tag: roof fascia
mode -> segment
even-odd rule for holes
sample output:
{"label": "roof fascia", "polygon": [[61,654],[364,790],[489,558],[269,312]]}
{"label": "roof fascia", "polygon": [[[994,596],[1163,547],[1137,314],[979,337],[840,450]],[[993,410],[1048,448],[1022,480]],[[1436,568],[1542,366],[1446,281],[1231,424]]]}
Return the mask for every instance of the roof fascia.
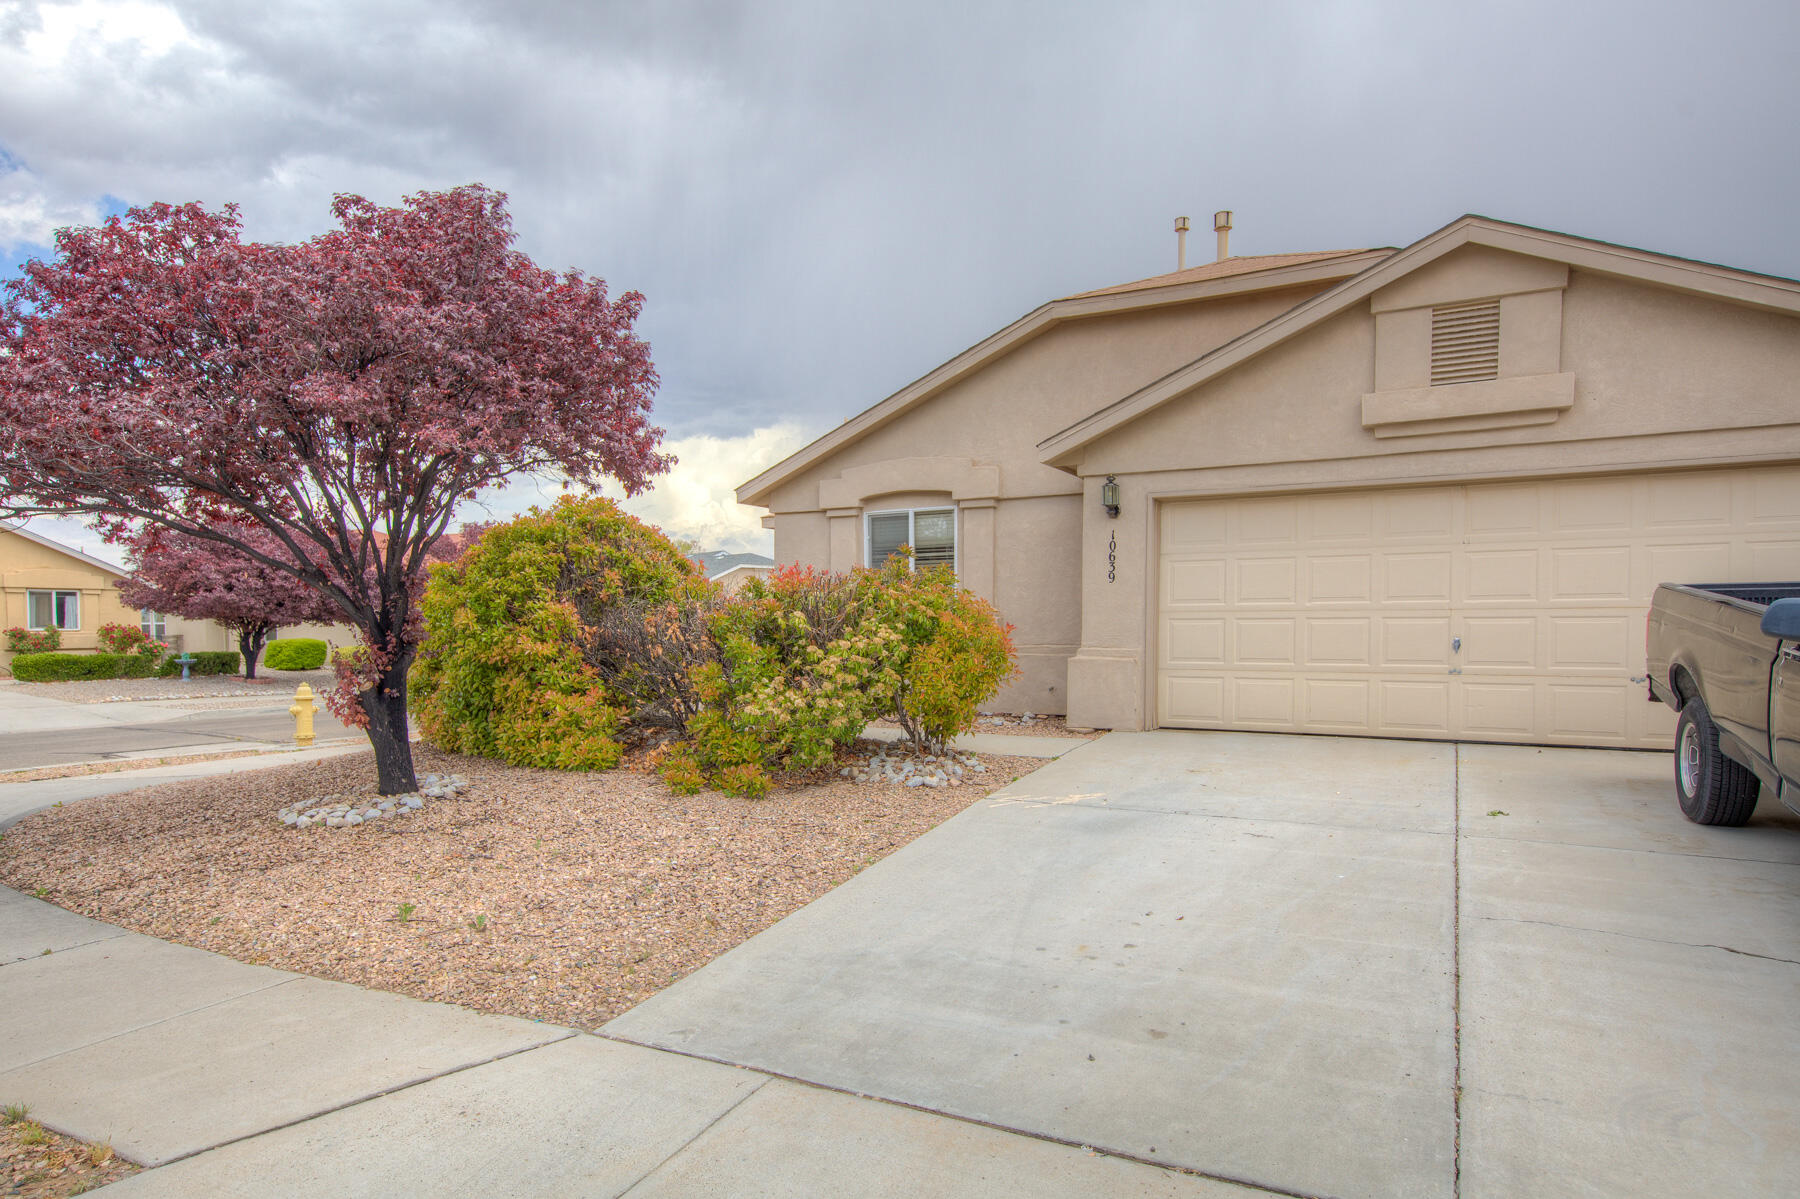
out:
{"label": "roof fascia", "polygon": [[124,577],[127,573],[122,568],[108,563],[19,525],[7,523],[0,525],[0,529],[14,533],[40,545],[117,576]]}
{"label": "roof fascia", "polygon": [[1654,284],[1787,313],[1800,314],[1800,282],[1618,246],[1476,216],[1465,216],[1386,258],[1368,269],[1040,442],[1040,462],[1068,470],[1078,450],[1135,419],[1364,300],[1382,288],[1465,245],[1477,245],[1565,262],[1580,269],[1638,279]]}
{"label": "roof fascia", "polygon": [[835,428],[736,489],[738,503],[762,507],[769,493],[791,478],[1060,323],[1071,320],[1157,308],[1343,278],[1392,253],[1384,248],[1222,278],[1118,294],[1051,300],[934,369],[911,384]]}

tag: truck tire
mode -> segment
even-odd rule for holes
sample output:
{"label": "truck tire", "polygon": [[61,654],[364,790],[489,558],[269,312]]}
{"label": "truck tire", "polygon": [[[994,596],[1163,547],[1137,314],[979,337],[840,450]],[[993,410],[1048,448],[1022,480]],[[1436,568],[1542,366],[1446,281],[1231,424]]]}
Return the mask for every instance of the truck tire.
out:
{"label": "truck tire", "polygon": [[1742,826],[1750,819],[1759,798],[1760,782],[1753,772],[1725,755],[1718,747],[1718,731],[1703,701],[1693,697],[1681,709],[1675,737],[1675,777],[1679,804],[1684,815],[1691,821],[1705,825]]}

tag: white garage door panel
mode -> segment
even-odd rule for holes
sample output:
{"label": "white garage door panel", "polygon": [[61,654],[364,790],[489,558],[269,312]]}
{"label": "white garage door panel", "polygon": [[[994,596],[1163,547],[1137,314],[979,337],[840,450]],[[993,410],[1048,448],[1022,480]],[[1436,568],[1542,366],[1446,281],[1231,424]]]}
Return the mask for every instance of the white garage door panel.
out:
{"label": "white garage door panel", "polygon": [[1572,744],[1667,746],[1673,717],[1643,698],[1643,628],[1649,597],[1659,581],[1751,581],[1800,578],[1800,468],[1783,467],[1165,504],[1161,510],[1158,708],[1161,723],[1179,727],[1225,727]]}

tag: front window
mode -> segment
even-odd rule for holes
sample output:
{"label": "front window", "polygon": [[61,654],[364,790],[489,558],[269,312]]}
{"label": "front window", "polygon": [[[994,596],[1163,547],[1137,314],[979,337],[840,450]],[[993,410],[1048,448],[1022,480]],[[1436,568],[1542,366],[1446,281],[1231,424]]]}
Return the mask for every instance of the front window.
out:
{"label": "front window", "polygon": [[147,638],[153,641],[163,641],[167,640],[166,629],[166,615],[149,610],[142,610],[141,615],[141,628]]}
{"label": "front window", "polygon": [[32,630],[41,630],[53,627],[62,630],[75,630],[80,628],[79,602],[81,594],[77,591],[27,591],[27,627]]}
{"label": "front window", "polygon": [[872,513],[867,516],[867,564],[872,567],[880,567],[904,544],[913,548],[915,567],[946,566],[954,571],[956,567],[956,512],[954,508],[906,510]]}

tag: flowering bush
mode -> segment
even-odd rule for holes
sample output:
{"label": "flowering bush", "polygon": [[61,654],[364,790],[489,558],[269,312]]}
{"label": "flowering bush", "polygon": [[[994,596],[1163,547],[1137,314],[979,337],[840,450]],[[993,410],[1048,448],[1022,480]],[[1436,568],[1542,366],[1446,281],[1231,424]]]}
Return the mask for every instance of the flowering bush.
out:
{"label": "flowering bush", "polygon": [[37,631],[15,626],[5,630],[7,651],[17,654],[27,654],[53,652],[60,648],[60,631],[54,626]]}
{"label": "flowering bush", "polygon": [[148,643],[150,639],[140,626],[120,623],[106,623],[97,630],[97,637],[103,651],[108,653],[123,654],[137,652],[139,647]]}
{"label": "flowering bush", "polygon": [[1010,632],[988,604],[956,584],[948,569],[913,572],[905,559],[895,559],[879,570],[858,569],[845,576],[791,566],[750,582],[734,597],[718,606],[709,623],[717,660],[699,664],[694,673],[703,707],[689,722],[690,751],[664,760],[664,777],[677,786],[691,785],[696,774],[729,793],[751,795],[767,791],[769,770],[814,768],[830,764],[838,747],[850,745],[872,719],[892,714],[919,745],[937,748],[973,725],[977,709],[1014,671]]}

